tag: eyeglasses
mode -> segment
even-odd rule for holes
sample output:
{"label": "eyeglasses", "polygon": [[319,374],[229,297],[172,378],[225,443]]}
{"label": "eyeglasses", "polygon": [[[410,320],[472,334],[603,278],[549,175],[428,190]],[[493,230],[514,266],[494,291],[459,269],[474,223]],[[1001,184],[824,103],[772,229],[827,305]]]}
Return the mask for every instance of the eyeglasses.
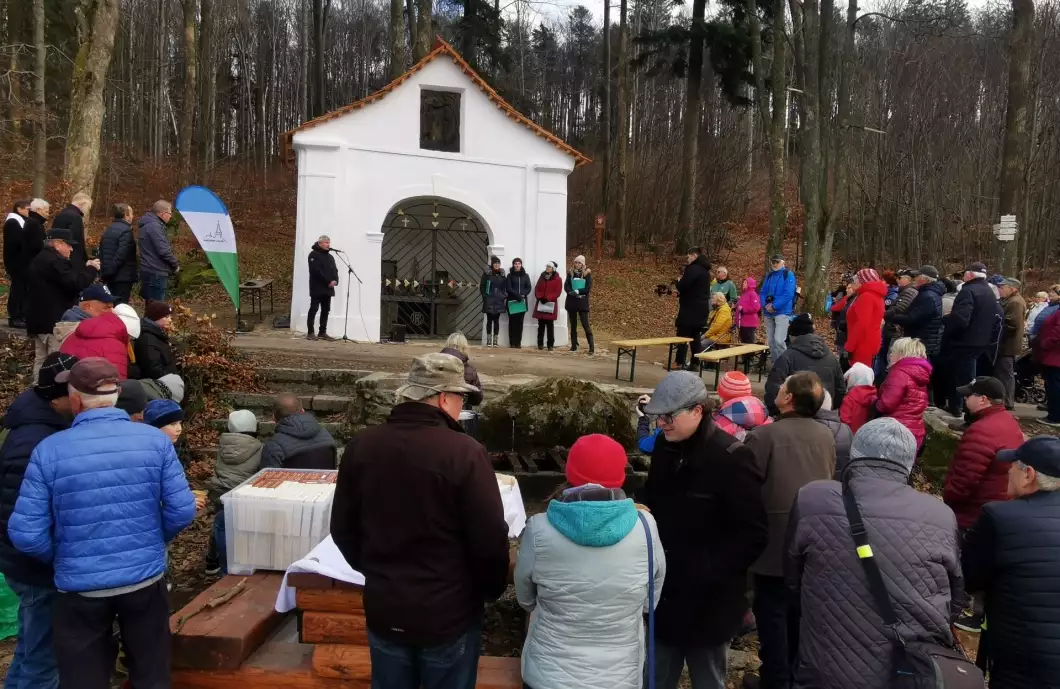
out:
{"label": "eyeglasses", "polygon": [[658,422],[663,424],[670,425],[675,422],[675,418],[694,409],[697,405],[693,405],[688,407],[684,407],[669,413],[657,415]]}

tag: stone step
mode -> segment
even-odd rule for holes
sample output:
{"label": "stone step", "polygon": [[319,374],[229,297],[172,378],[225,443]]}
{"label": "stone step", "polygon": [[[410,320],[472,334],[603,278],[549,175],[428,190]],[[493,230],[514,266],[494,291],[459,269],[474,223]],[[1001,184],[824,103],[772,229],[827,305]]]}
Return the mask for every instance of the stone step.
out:
{"label": "stone step", "polygon": [[[356,397],[351,395],[337,395],[321,393],[322,394],[299,394],[299,398],[304,408],[308,411],[328,413],[342,413],[355,401]],[[275,398],[274,394],[231,392],[223,394],[223,397],[234,409],[271,410]]]}
{"label": "stone step", "polygon": [[[346,439],[346,434],[343,429],[345,424],[341,422],[321,422],[320,425],[331,434],[338,441]],[[258,419],[258,433],[259,437],[272,436],[275,432],[276,423],[270,419]],[[211,427],[216,430],[223,431],[227,430],[227,419],[215,419],[211,421]]]}

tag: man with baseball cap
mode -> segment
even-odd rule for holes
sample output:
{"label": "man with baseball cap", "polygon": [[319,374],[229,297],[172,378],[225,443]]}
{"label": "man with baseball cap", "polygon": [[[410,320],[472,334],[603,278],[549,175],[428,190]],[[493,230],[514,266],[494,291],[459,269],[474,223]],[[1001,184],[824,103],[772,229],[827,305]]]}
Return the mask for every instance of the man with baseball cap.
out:
{"label": "man with baseball cap", "polygon": [[166,544],[193,521],[197,505],[169,438],[158,429],[131,421],[125,412],[114,407],[121,391],[117,369],[104,358],[88,358],[57,374],[54,381],[67,384],[74,419],[72,427],[45,438],[34,450],[7,531],[15,548],[53,567],[57,593],[53,607],[53,639],[61,685],[86,689],[108,689],[116,657],[116,646],[111,632],[115,619],[120,627],[131,684],[135,687],[166,687],[170,682],[169,600],[164,575]]}
{"label": "man with baseball cap", "polygon": [[16,646],[7,675],[8,685],[47,688],[57,687],[58,672],[52,644],[52,603],[56,592],[53,582],[54,573],[50,565],[22,553],[14,547],[8,535],[8,522],[15,506],[27,467],[34,449],[46,438],[69,427],[72,416],[67,385],[55,382],[56,375],[72,368],[77,358],[56,352],[45,357],[35,385],[13,401],[4,418],[7,435],[0,451],[0,571],[19,599],[19,628]]}
{"label": "man with baseball cap", "polygon": [[770,270],[763,280],[760,291],[760,299],[763,306],[763,314],[765,318],[767,344],[770,348],[770,359],[773,364],[787,348],[787,339],[789,318],[794,310],[797,287],[795,274],[786,267],[784,257],[778,254],[772,257]]}
{"label": "man with baseball cap", "polygon": [[963,413],[963,400],[956,392],[956,388],[970,383],[979,374],[987,375],[992,371],[1002,330],[1004,313],[987,280],[985,264],[972,263],[967,266],[963,275],[963,286],[956,296],[950,314],[944,318],[946,349],[943,353],[943,358],[948,364],[950,374],[949,381],[953,393],[950,411],[955,417]]}
{"label": "man with baseball cap", "polygon": [[484,446],[462,432],[458,419],[467,394],[478,390],[464,381],[464,363],[449,354],[433,353],[415,358],[406,383],[395,392],[397,400],[386,423],[364,429],[352,437],[343,454],[331,515],[331,536],[350,566],[366,576],[364,596],[371,659],[372,685],[377,689],[415,689],[420,686],[472,689],[476,682],[484,601],[498,598],[506,588],[509,566],[508,529],[495,475]]}
{"label": "man with baseball cap", "polygon": [[1008,465],[1008,501],[986,503],[978,520],[966,535],[961,561],[968,591],[985,593],[986,624],[980,641],[977,663],[990,671],[990,689],[1019,689],[1055,686],[1060,675],[1060,575],[1060,467],[1060,439],[1054,436],[1036,436],[1015,449],[999,452],[995,461]]}
{"label": "man with baseball cap", "polygon": [[731,639],[739,633],[748,607],[745,594],[748,569],[766,546],[769,531],[762,496],[762,479],[756,471],[753,452],[714,423],[707,391],[701,379],[691,372],[671,372],[661,381],[643,409],[647,415],[656,417],[661,433],[656,439],[647,480],[637,496],[652,512],[665,553],[667,566],[666,584],[656,612],[655,686],[659,689],[675,689],[687,664],[693,689],[723,689],[726,685],[726,654]]}
{"label": "man with baseball cap", "polygon": [[1003,311],[1003,327],[998,351],[992,375],[1000,380],[1005,389],[1004,405],[1010,410],[1014,409],[1016,376],[1015,369],[1015,359],[1023,352],[1027,310],[1027,305],[1020,293],[1022,282],[1014,278],[1005,278],[999,287],[1000,301]]}
{"label": "man with baseball cap", "polygon": [[26,330],[35,345],[34,377],[36,376],[46,355],[59,349],[60,342],[52,332],[65,311],[77,303],[79,293],[95,281],[100,263],[95,258],[82,265],[76,265],[70,261],[73,238],[69,229],[52,229],[45,236],[45,245],[30,263],[27,272],[27,286]]}

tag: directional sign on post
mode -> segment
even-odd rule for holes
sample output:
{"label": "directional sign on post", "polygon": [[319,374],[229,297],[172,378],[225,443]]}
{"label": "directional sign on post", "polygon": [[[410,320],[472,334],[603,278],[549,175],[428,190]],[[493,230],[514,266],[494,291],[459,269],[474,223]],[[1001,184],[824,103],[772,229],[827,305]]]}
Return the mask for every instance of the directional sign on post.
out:
{"label": "directional sign on post", "polygon": [[1014,240],[1018,229],[1017,217],[1014,215],[1003,215],[998,224],[993,225],[993,232],[996,239],[1000,241],[1010,241]]}

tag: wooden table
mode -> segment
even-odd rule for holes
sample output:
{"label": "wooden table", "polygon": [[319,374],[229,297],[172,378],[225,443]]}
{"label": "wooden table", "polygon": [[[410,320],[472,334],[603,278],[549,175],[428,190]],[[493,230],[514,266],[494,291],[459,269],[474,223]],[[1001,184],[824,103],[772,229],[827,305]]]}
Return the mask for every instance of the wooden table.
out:
{"label": "wooden table", "polygon": [[[702,377],[702,366],[704,362],[716,363],[714,389],[717,389],[720,378],[721,362],[727,359],[734,359],[734,371],[738,365],[740,356],[744,358],[744,373],[748,373],[751,356],[768,350],[769,346],[757,344],[742,344],[740,345],[730,346],[699,353],[695,357],[699,363],[699,372]],[[758,379],[761,383],[765,363],[763,358],[759,365]]]}
{"label": "wooden table", "polygon": [[257,280],[245,281],[239,285],[240,308],[237,312],[237,323],[241,318],[241,308],[243,301],[244,295],[250,296],[252,314],[257,314],[259,318],[260,323],[263,319],[263,302],[264,292],[267,287],[270,298],[270,313],[274,313],[273,286],[274,280],[270,278]]}
{"label": "wooden table", "polygon": [[681,345],[687,345],[692,342],[692,338],[682,337],[662,337],[658,338],[636,339],[613,341],[612,343],[617,349],[616,373],[615,378],[619,380],[619,371],[621,361],[624,355],[630,358],[631,365],[629,382],[634,382],[637,348],[641,346],[654,346],[669,345],[667,367],[669,371],[673,360],[674,348]]}

